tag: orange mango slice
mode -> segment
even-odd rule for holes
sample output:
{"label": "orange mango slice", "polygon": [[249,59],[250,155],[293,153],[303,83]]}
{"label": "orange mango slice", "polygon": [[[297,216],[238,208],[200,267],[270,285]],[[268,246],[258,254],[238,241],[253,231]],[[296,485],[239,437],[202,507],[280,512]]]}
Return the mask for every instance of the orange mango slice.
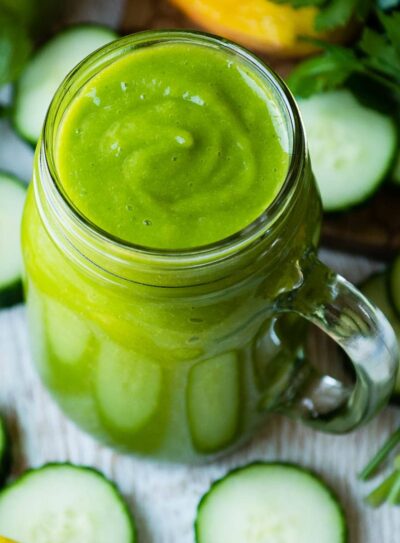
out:
{"label": "orange mango slice", "polygon": [[315,45],[300,41],[299,37],[304,36],[326,39],[340,40],[346,33],[325,34],[316,32],[314,26],[315,18],[318,12],[316,8],[310,7],[295,9],[288,5],[279,5],[269,0],[170,0],[176,5],[191,19],[202,27],[212,32],[234,40],[248,47],[279,57],[302,57],[317,51]]}

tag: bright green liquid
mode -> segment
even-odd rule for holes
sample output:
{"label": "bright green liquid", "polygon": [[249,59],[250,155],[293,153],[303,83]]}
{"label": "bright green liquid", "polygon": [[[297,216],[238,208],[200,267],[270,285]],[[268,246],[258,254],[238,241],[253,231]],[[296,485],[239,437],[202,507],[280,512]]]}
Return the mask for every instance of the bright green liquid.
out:
{"label": "bright green liquid", "polygon": [[90,221],[110,234],[128,242],[155,248],[178,249],[205,245],[225,238],[243,229],[260,216],[277,195],[285,178],[288,167],[288,155],[282,116],[270,91],[256,73],[226,53],[202,46],[182,44],[153,46],[131,53],[104,69],[87,83],[69,107],[59,130],[57,154],[57,167],[62,184],[71,201]]}
{"label": "bright green liquid", "polygon": [[[61,225],[51,217],[46,229],[38,204],[39,192],[29,191],[23,223],[23,245],[29,325],[33,355],[42,378],[69,417],[100,440],[123,450],[175,461],[195,462],[211,457],[246,440],[265,421],[267,412],[275,407],[293,379],[298,346],[302,343],[304,322],[300,317],[276,315],[276,298],[300,283],[296,264],[317,241],[320,219],[320,202],[307,163],[297,197],[252,249],[218,264],[189,270],[184,285],[178,267],[169,269],[167,287],[164,274],[142,278],[142,271],[130,282],[119,280],[117,275],[88,272],[84,249],[78,263],[69,255],[70,246],[52,235]],[[198,45],[162,45],[126,55],[98,74],[75,98],[60,125],[56,160],[62,184],[74,205],[98,226],[124,239],[149,246],[175,248],[200,245],[221,239],[248,225],[267,207],[282,186],[288,165],[282,116],[269,87],[240,61],[212,48]],[[38,153],[35,165],[35,183],[40,186],[42,173]]]}

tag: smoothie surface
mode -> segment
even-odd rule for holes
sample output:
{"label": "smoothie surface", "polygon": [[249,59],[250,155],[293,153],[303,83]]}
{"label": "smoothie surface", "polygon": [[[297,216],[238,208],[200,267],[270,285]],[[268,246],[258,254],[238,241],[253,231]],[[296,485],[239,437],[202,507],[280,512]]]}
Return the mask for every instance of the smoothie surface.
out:
{"label": "smoothie surface", "polygon": [[89,221],[109,234],[123,241],[155,249],[179,250],[202,246],[219,241],[241,230],[253,222],[275,199],[286,177],[289,164],[289,146],[284,118],[271,91],[261,77],[243,61],[226,52],[202,45],[194,45],[179,42],[151,46],[131,52],[104,68],[87,83],[72,101],[58,128],[55,156],[56,169],[64,191],[72,203]]}

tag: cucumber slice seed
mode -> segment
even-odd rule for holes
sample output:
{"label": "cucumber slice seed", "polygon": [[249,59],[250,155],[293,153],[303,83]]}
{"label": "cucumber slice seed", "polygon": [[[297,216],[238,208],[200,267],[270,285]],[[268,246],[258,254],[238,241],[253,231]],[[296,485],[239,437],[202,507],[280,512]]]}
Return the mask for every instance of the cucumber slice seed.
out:
{"label": "cucumber slice seed", "polygon": [[20,240],[22,213],[26,195],[26,185],[21,181],[9,173],[0,172],[0,307],[6,307],[22,301],[22,285],[21,281],[22,269],[22,259],[20,247]]}
{"label": "cucumber slice seed", "polygon": [[261,543],[265,541],[278,541],[282,543],[345,543],[347,539],[347,528],[343,510],[337,499],[326,485],[312,473],[295,465],[278,463],[255,463],[235,470],[214,484],[200,502],[195,525],[196,543]]}
{"label": "cucumber slice seed", "polygon": [[337,211],[344,210],[364,201],[374,193],[383,181],[393,162],[397,147],[397,132],[394,120],[390,117],[360,104],[350,90],[343,89],[310,96],[310,98],[298,100],[308,139],[312,167],[320,190],[324,209],[328,211]]}
{"label": "cucumber slice seed", "polygon": [[18,133],[32,144],[36,144],[39,138],[48,108],[55,92],[70,71],[89,54],[117,38],[116,33],[109,28],[92,24],[72,26],[60,33],[44,45],[26,66],[17,84],[13,114],[13,123]]}
{"label": "cucumber slice seed", "polygon": [[134,522],[126,504],[116,487],[99,472],[87,467],[80,467],[69,464],[49,464],[40,468],[29,471],[0,493],[0,533],[7,537],[23,543],[47,543],[51,542],[64,543],[109,543],[113,541],[120,543],[135,543],[136,537]]}
{"label": "cucumber slice seed", "polygon": [[[361,286],[361,290],[369,300],[373,302],[384,314],[389,321],[393,328],[399,343],[399,349],[400,347],[400,319],[396,314],[390,300],[389,293],[389,279],[386,273],[380,273],[372,276]],[[400,399],[400,372],[398,372],[393,395],[395,399]],[[399,286],[400,284],[400,277],[399,279]]]}

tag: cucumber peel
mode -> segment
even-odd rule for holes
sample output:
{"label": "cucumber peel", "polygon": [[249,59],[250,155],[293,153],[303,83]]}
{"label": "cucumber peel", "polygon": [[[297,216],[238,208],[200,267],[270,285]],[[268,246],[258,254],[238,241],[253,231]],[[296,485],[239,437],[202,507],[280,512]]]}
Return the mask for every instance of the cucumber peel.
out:
{"label": "cucumber peel", "polygon": [[259,462],[237,469],[213,484],[208,492],[203,496],[198,507],[195,529],[197,543],[227,542],[232,543],[259,543],[263,541],[285,541],[285,543],[344,543],[348,540],[346,520],[340,503],[328,487],[312,473],[296,465],[280,463],[263,463]]}
{"label": "cucumber peel", "polygon": [[21,301],[23,296],[21,276],[22,274],[22,260],[20,246],[21,223],[23,210],[26,194],[26,185],[14,176],[5,172],[0,172],[0,308],[10,306]]}
{"label": "cucumber peel", "polygon": [[81,541],[87,543],[109,543],[113,541],[120,543],[136,543],[136,535],[134,522],[126,504],[115,485],[108,480],[99,472],[91,468],[59,463],[61,464],[48,464],[40,468],[28,471],[10,485],[0,492],[0,531],[5,537],[24,542],[47,543],[51,541],[59,543],[70,543],[74,541]]}
{"label": "cucumber peel", "polygon": [[362,105],[349,89],[341,89],[311,96],[312,97],[298,100],[308,139],[312,167],[320,190],[324,209],[329,212],[345,210],[363,202],[374,194],[391,169],[397,148],[398,138],[396,125],[391,116]]}
{"label": "cucumber peel", "polygon": [[48,108],[55,92],[69,72],[82,60],[97,49],[116,39],[117,35],[112,29],[103,26],[91,24],[82,24],[68,28],[46,43],[26,65],[17,84],[12,115],[14,127],[20,135],[30,143],[35,145],[39,138]]}

